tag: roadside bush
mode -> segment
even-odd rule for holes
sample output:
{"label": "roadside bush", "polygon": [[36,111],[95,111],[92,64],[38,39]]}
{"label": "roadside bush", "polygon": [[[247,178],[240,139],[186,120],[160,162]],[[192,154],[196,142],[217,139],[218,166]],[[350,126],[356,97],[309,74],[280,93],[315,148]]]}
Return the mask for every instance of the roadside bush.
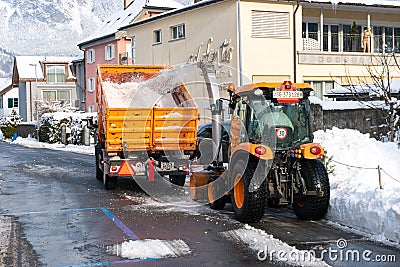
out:
{"label": "roadside bush", "polygon": [[41,142],[52,143],[59,143],[61,140],[61,128],[64,123],[67,127],[71,127],[71,118],[67,116],[65,117],[61,117],[60,119],[59,113],[47,113],[42,116],[39,131],[39,141]]}
{"label": "roadside bush", "polygon": [[21,123],[22,119],[17,113],[14,109],[9,116],[5,118],[2,119],[0,123],[0,128],[5,138],[10,139],[14,136],[13,135],[17,133],[17,131],[16,126]]}

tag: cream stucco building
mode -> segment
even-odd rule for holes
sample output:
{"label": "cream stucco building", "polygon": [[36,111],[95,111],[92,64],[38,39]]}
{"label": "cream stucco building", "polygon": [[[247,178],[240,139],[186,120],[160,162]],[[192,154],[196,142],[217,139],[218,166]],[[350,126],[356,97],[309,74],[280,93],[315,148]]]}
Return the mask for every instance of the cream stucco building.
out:
{"label": "cream stucco building", "polygon": [[[193,5],[178,9],[134,23],[120,29],[120,33],[131,39],[133,60],[134,64],[158,64],[173,65],[202,60],[213,60],[217,68],[217,75],[220,81],[233,82],[236,86],[256,81],[279,81],[290,80],[296,82],[308,82],[312,84],[318,97],[323,98],[324,94],[338,84],[344,84],[346,76],[359,77],[367,77],[366,65],[383,54],[400,53],[400,3],[395,1],[371,1],[367,4],[360,3],[331,5],[330,1],[312,1],[244,0],[210,0],[199,2]],[[371,36],[367,38],[366,52],[363,51],[363,31],[371,27]],[[400,77],[399,72],[393,71],[393,77]]]}

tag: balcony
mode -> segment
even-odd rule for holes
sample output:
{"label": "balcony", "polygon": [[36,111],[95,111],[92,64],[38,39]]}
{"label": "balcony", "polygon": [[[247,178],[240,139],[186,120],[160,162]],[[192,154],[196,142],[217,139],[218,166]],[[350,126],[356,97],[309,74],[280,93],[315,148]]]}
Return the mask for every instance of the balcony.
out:
{"label": "balcony", "polygon": [[400,36],[373,35],[370,39],[370,53],[367,48],[364,53],[362,35],[360,34],[332,33],[323,33],[322,50],[321,47],[321,43],[319,40],[320,34],[315,32],[309,32],[306,38],[303,33],[303,47],[298,52],[299,59],[298,60],[299,64],[337,65],[341,65],[345,64],[350,65],[368,65],[373,64],[374,58],[383,52],[388,53],[400,53]]}

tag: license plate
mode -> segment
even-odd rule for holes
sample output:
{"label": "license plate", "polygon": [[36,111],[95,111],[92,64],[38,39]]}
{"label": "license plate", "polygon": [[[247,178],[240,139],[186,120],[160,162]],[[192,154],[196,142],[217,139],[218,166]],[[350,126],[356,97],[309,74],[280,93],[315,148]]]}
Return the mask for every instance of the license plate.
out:
{"label": "license plate", "polygon": [[174,163],[172,162],[161,162],[160,167],[162,171],[169,171],[173,169],[174,167]]}
{"label": "license plate", "polygon": [[281,98],[292,99],[296,99],[303,98],[303,92],[301,91],[273,91],[273,98]]}

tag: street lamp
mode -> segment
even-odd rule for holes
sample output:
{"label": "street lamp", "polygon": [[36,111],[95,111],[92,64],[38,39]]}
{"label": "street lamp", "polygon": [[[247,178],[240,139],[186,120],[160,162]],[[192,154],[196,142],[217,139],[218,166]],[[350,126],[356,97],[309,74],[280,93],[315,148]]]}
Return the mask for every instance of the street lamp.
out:
{"label": "street lamp", "polygon": [[[39,141],[39,130],[38,113],[38,102],[37,104],[38,99],[36,99],[35,100],[35,104],[36,122],[36,133],[38,141]],[[37,64],[36,63],[28,64],[35,67],[35,87],[36,91],[38,91],[38,81],[37,68]],[[30,101],[31,111],[31,119],[33,115],[32,112],[32,86],[30,86],[31,90],[31,97]],[[37,98],[37,93],[36,94],[36,98]]]}
{"label": "street lamp", "polygon": [[[28,65],[36,67],[35,68],[35,88],[37,92],[38,89],[38,83],[37,68],[37,64],[35,63],[33,63]],[[35,105],[36,115],[36,121],[38,121],[38,114],[37,105]],[[30,101],[31,103],[30,102],[31,108],[31,118],[32,116],[32,89],[31,92],[31,97]]]}

